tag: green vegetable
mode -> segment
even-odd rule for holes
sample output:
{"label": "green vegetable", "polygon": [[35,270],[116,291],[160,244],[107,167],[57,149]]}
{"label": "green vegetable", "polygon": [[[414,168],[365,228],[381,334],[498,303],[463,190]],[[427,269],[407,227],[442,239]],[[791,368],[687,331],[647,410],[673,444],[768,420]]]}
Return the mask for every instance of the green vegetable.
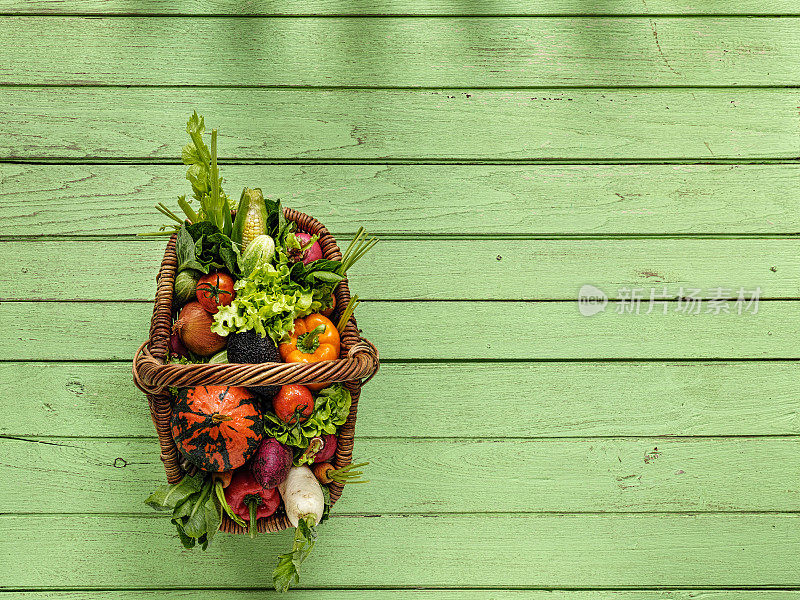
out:
{"label": "green vegetable", "polygon": [[238,524],[243,527],[247,525],[245,521],[232,510],[225,496],[223,484],[221,480],[217,479],[214,483],[214,491],[222,508],[231,519]]}
{"label": "green vegetable", "polygon": [[179,272],[175,279],[174,287],[175,293],[175,299],[178,303],[182,304],[196,298],[196,285],[201,273],[193,269],[188,268]]}
{"label": "green vegetable", "polygon": [[217,227],[206,221],[192,224],[185,224],[178,230],[176,245],[179,272],[189,269],[193,269],[206,274],[214,270],[226,269],[233,276],[238,275],[238,252],[230,238],[220,232]]}
{"label": "green vegetable", "polygon": [[328,284],[319,284],[312,286],[305,283],[298,283],[290,279],[290,267],[284,262],[275,266],[267,263],[259,265],[248,277],[240,279],[235,283],[236,296],[229,306],[221,307],[215,315],[211,330],[216,333],[223,336],[233,333],[253,330],[262,337],[269,336],[276,345],[291,333],[296,318],[316,312],[330,305],[333,286]]}
{"label": "green vegetable", "polygon": [[267,221],[266,234],[273,238],[278,246],[285,246],[284,239],[286,235],[294,230],[295,224],[285,218],[280,200],[265,199],[264,201],[267,212]]}
{"label": "green vegetable", "polygon": [[227,350],[222,350],[215,354],[208,359],[208,364],[227,364],[228,362]]}
{"label": "green vegetable", "polygon": [[378,242],[372,238],[361,228],[344,253],[342,261],[319,259],[305,265],[295,255],[302,256],[301,247],[293,230],[295,224],[284,219],[280,201],[264,200],[267,213],[267,231],[275,243],[274,264],[262,262],[253,267],[249,259],[240,263],[245,275],[235,283],[236,297],[229,306],[223,307],[216,313],[212,331],[222,336],[232,333],[254,330],[262,337],[269,336],[276,345],[289,336],[293,329],[295,319],[330,307],[332,302],[331,294],[336,286],[346,276],[346,270]]}
{"label": "green vegetable", "polygon": [[[205,128],[203,117],[199,117],[195,111],[187,124],[186,130],[192,141],[182,149],[182,159],[185,164],[190,165],[185,177],[190,181],[195,197],[200,202],[200,210],[197,216],[199,220],[208,221],[214,225],[226,236],[230,236],[232,228],[230,203],[228,198],[222,190],[217,163],[216,139],[218,131],[212,130],[210,152],[202,138]],[[182,207],[185,203],[185,197],[181,197],[178,202]]]}
{"label": "green vegetable", "polygon": [[272,259],[275,253],[275,244],[271,237],[266,235],[258,235],[248,244],[246,249],[240,259],[239,264],[242,276],[247,278],[259,265],[269,263]]}
{"label": "green vegetable", "polygon": [[[178,197],[178,205],[191,223],[209,222],[226,236],[231,236],[232,224],[230,201],[221,188],[222,181],[217,164],[217,130],[211,131],[211,149],[206,145],[202,137],[205,132],[204,118],[195,111],[187,123],[186,130],[192,141],[182,148],[182,162],[188,166],[186,177],[191,184],[194,194],[200,205],[200,210],[196,212],[184,195]],[[179,229],[185,222],[162,203],[157,203],[156,209],[175,223],[164,226],[157,232],[143,233],[138,235],[170,235]]]}
{"label": "green vegetable", "polygon": [[359,227],[358,231],[342,255],[341,264],[339,274],[344,276],[349,269],[373,247],[378,242],[378,238],[371,238],[363,227]]}
{"label": "green vegetable", "polygon": [[267,228],[267,210],[261,190],[245,188],[242,193],[233,225],[231,237],[243,253],[257,236],[266,234]]}
{"label": "green vegetable", "polygon": [[312,439],[327,434],[335,434],[338,426],[345,422],[349,414],[351,403],[350,393],[340,384],[335,384],[320,391],[315,400],[314,410],[307,420],[303,422],[286,423],[271,411],[264,411],[264,421],[265,433],[267,437],[273,437],[283,444],[295,448],[294,464],[298,466],[311,461],[314,457],[305,457],[303,450],[309,446]]}
{"label": "green vegetable", "polygon": [[180,539],[185,548],[191,548],[198,544],[204,551],[220,527],[223,506],[219,498],[219,493],[215,488],[218,484],[221,488],[221,482],[215,482],[209,474],[199,473],[193,476],[186,476],[176,484],[161,486],[144,503],[159,511],[171,510],[173,523],[176,527]]}
{"label": "green vegetable", "polygon": [[278,564],[273,573],[273,581],[276,591],[286,592],[291,585],[299,583],[299,568],[313,549],[317,538],[317,533],[315,525],[316,515],[308,515],[300,519],[296,528],[292,551],[286,554],[280,555]]}

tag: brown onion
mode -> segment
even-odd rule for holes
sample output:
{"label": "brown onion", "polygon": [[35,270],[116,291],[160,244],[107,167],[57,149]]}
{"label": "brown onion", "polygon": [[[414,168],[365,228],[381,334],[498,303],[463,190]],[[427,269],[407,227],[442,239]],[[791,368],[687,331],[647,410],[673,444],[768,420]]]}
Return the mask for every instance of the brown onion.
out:
{"label": "brown onion", "polygon": [[212,332],[210,328],[214,318],[197,301],[187,304],[182,308],[174,327],[184,345],[192,352],[200,356],[209,356],[223,349],[226,345],[226,338]]}

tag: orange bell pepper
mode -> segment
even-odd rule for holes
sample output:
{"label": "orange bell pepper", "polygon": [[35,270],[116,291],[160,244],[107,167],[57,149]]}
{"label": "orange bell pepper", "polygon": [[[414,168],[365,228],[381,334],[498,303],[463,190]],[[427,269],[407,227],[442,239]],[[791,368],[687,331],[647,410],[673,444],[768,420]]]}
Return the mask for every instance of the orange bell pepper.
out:
{"label": "orange bell pepper", "polygon": [[[294,330],[289,341],[279,344],[278,350],[284,362],[291,363],[295,362],[312,363],[337,359],[340,351],[340,340],[339,333],[335,325],[326,317],[318,313],[294,320]],[[308,388],[314,391],[318,391],[324,388],[328,384],[307,384]]]}

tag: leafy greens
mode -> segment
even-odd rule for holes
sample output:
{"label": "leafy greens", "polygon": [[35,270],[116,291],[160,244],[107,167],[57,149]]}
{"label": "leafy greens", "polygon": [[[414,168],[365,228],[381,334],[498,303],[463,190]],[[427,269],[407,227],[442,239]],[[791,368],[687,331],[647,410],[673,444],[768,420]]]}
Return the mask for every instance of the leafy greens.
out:
{"label": "leafy greens", "polygon": [[287,423],[278,418],[272,411],[264,411],[264,424],[266,435],[277,439],[280,443],[296,448],[294,461],[297,466],[308,461],[303,452],[309,445],[312,439],[327,434],[335,434],[338,426],[343,424],[347,419],[352,401],[350,393],[340,384],[335,384],[320,391],[315,400],[314,410],[307,420],[301,422]]}
{"label": "leafy greens", "polygon": [[232,241],[214,225],[207,221],[201,221],[197,223],[182,225],[177,235],[176,252],[178,259],[178,272],[187,269],[195,269],[207,274],[213,270],[226,269],[234,276],[238,274],[238,263],[239,253]]}
{"label": "leafy greens", "polygon": [[159,511],[172,510],[172,518],[183,546],[188,549],[198,545],[205,550],[221,525],[222,505],[212,477],[200,472],[192,476],[186,475],[176,484],[160,486],[144,503]]}
{"label": "leafy greens", "polygon": [[299,583],[299,568],[312,550],[317,539],[317,534],[314,515],[307,515],[299,520],[295,533],[292,551],[286,554],[280,555],[278,564],[273,573],[273,581],[276,591],[286,592],[291,585]]}
{"label": "leafy greens", "polygon": [[[295,224],[285,218],[280,202],[265,198],[267,233],[275,242],[274,264],[266,262],[248,268],[247,274],[235,283],[236,296],[230,305],[223,307],[216,313],[212,331],[223,336],[232,333],[254,330],[263,337],[269,336],[276,346],[293,331],[295,319],[330,307],[332,303],[331,295],[336,285],[344,279],[346,262],[337,260],[319,259],[305,265],[302,261],[302,250],[316,240],[316,235],[303,247],[295,235]],[[344,254],[360,257],[364,252],[352,252],[352,244]],[[374,239],[363,243],[363,251],[374,245]],[[353,241],[362,240],[364,234]]]}

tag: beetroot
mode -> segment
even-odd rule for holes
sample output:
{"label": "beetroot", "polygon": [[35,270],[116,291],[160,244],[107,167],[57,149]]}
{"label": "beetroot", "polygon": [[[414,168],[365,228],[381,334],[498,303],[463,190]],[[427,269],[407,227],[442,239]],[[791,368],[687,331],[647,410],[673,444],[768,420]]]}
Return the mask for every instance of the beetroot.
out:
{"label": "beetroot", "polygon": [[274,488],[284,481],[292,465],[293,455],[291,450],[273,438],[267,438],[262,441],[251,462],[250,469],[256,481],[267,489]]}
{"label": "beetroot", "polygon": [[[303,264],[308,264],[316,260],[323,258],[323,255],[319,243],[315,241],[310,248],[305,251],[303,255]],[[294,235],[301,246],[305,246],[310,241],[312,236],[306,233],[299,232]]]}

